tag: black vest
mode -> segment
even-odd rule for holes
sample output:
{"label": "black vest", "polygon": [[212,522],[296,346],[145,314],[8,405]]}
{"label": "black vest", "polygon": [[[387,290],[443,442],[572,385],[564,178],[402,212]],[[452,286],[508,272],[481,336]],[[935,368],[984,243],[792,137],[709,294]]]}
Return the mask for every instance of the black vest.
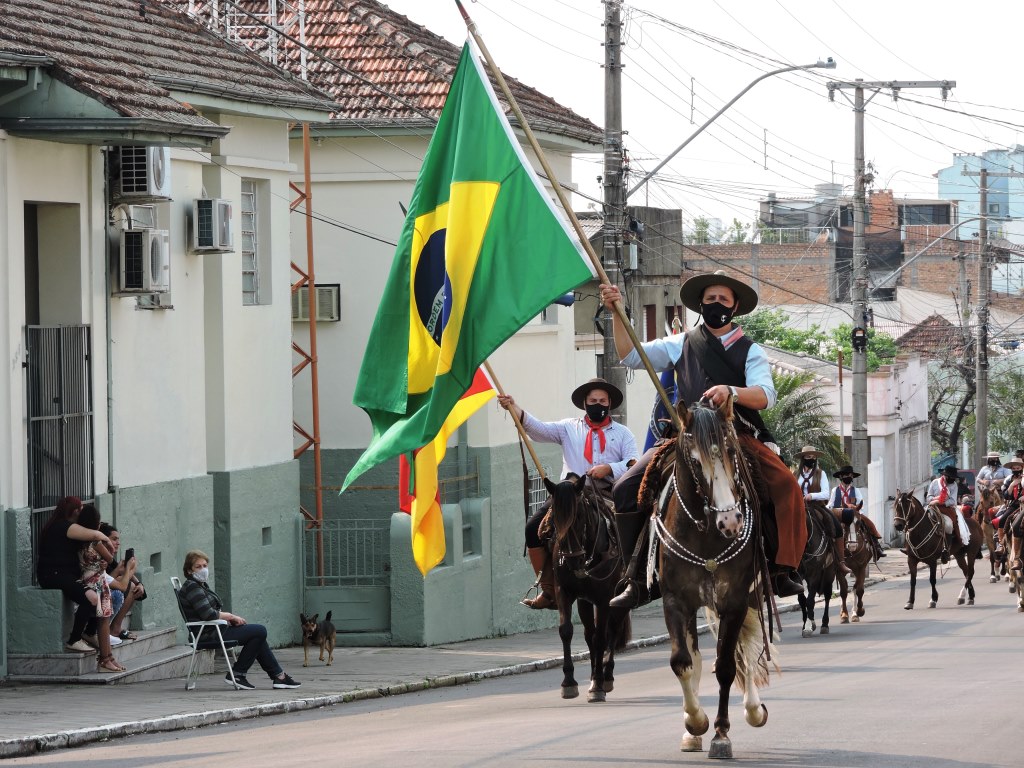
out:
{"label": "black vest", "polygon": [[[687,340],[683,343],[682,353],[675,367],[678,391],[677,400],[688,406],[698,400],[709,387],[721,384],[729,386],[746,387],[745,372],[746,361],[753,342],[744,334],[726,350],[719,338],[707,331],[706,327],[702,324],[687,333]],[[753,434],[762,443],[774,442],[761,417],[760,412],[738,404],[733,404],[737,419],[737,429]],[[712,367],[712,361],[703,361],[692,350],[689,342],[690,334],[700,333],[709,348],[708,357],[714,355],[724,359],[725,365]],[[713,380],[707,369],[721,371],[723,380]]]}

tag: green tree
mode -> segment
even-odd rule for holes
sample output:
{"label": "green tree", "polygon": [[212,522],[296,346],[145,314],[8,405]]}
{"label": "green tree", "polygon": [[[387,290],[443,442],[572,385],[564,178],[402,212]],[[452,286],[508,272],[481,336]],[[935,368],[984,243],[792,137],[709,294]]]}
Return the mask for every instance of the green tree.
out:
{"label": "green tree", "polygon": [[692,243],[697,244],[708,244],[710,241],[710,221],[705,217],[696,217],[693,222],[693,231],[691,237]]}
{"label": "green tree", "polygon": [[[826,333],[815,324],[806,330],[792,328],[787,325],[789,318],[785,312],[775,309],[763,308],[742,319],[741,323],[745,334],[755,342],[791,352],[810,355],[827,360],[834,360],[838,350],[843,349],[845,361],[852,360],[851,324],[844,324]],[[867,370],[873,371],[895,359],[898,349],[894,339],[887,334],[868,328]]]}
{"label": "green tree", "polygon": [[736,244],[742,243],[746,242],[748,233],[750,229],[750,225],[742,222],[735,217],[727,234],[726,242]]}
{"label": "green tree", "polygon": [[839,437],[834,431],[828,401],[821,385],[811,385],[812,375],[808,373],[772,373],[778,399],[773,407],[762,411],[763,419],[781,449],[783,460],[792,464],[803,445],[813,445],[824,454],[820,461],[823,468],[834,470],[849,462],[847,455],[843,452]]}
{"label": "green tree", "polygon": [[1024,402],[1021,398],[1021,394],[1024,390],[1024,370],[1019,369],[1018,365],[1006,366],[998,365],[993,367],[989,385],[989,413],[988,449],[1008,453],[1024,447]]}

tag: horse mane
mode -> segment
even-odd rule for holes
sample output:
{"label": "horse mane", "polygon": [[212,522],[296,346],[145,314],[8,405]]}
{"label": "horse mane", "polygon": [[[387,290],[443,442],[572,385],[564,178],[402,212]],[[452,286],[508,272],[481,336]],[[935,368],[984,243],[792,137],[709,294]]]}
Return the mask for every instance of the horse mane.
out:
{"label": "horse mane", "polygon": [[578,491],[577,486],[580,476],[569,472],[562,481],[556,484],[549,491],[552,498],[551,513],[551,518],[556,543],[561,542],[576,523],[578,508],[575,502]]}

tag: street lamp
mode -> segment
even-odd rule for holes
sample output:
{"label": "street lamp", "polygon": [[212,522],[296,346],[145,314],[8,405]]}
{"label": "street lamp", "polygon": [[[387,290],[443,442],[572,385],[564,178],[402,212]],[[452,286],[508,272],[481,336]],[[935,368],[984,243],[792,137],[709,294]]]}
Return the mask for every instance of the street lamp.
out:
{"label": "street lamp", "polygon": [[628,200],[630,196],[646,183],[663,167],[695,138],[700,134],[756,84],[769,77],[786,72],[816,68],[834,69],[837,65],[831,56],[825,61],[818,61],[812,64],[788,66],[767,72],[755,79],[704,123],[657,166],[645,176],[631,189],[627,192],[624,199]]}

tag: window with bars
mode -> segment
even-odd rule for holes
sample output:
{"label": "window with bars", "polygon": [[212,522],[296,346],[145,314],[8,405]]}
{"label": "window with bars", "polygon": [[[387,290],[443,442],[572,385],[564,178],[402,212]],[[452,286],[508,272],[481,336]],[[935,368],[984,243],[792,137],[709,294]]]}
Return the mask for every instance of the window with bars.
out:
{"label": "window with bars", "polygon": [[241,185],[241,247],[242,269],[242,297],[244,305],[256,305],[260,303],[259,279],[259,240],[258,236],[259,218],[259,201],[257,193],[257,181],[252,179],[243,179]]}

